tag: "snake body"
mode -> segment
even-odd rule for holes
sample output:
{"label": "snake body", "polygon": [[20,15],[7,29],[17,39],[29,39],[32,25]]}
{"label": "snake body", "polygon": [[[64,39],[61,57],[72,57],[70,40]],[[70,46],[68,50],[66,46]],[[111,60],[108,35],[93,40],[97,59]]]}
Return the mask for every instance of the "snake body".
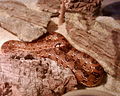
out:
{"label": "snake body", "polygon": [[62,66],[67,67],[69,67],[75,75],[79,83],[81,83],[86,86],[90,87],[98,85],[102,80],[104,76],[104,70],[101,66],[95,59],[88,55],[84,53],[79,51],[72,47],[66,39],[61,35],[57,33],[53,32],[52,33],[48,33],[46,34],[38,40],[35,41],[31,43],[24,42],[13,40],[8,41],[3,44],[2,48],[2,52],[7,53],[13,53],[23,52],[24,55],[24,52],[27,52],[33,55],[41,58],[41,57],[45,58],[49,58],[55,61]]}

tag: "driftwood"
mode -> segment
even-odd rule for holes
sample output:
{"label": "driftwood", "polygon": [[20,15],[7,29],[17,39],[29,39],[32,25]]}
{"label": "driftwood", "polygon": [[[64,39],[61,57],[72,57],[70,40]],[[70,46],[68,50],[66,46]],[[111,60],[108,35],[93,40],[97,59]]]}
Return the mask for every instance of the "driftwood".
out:
{"label": "driftwood", "polygon": [[91,22],[89,22],[81,18],[82,16],[79,14],[74,14],[68,13],[66,16],[66,27],[67,31],[62,29],[66,29],[61,27],[65,26],[64,25],[60,26],[60,28],[59,33],[63,34],[67,39],[75,48],[88,54],[94,58],[104,67],[105,71],[109,73],[111,75],[117,78],[119,78],[120,66],[120,30],[120,24],[116,22],[113,18],[107,17],[99,17],[95,20]]}
{"label": "driftwood", "polygon": [[[98,61],[107,73],[107,79],[105,84],[99,88],[97,89],[106,91],[113,92],[113,94],[116,94],[116,96],[119,96],[120,92],[120,86],[119,88],[120,82],[120,44],[120,24],[110,17],[106,17],[102,16],[95,18],[97,19],[92,22],[89,22],[81,18],[83,17],[80,14],[76,14],[66,13],[66,23],[62,24],[64,25],[59,26],[59,30],[55,31],[63,35],[70,43],[73,46],[80,51],[84,52],[92,57]],[[105,78],[104,79],[105,81]]]}
{"label": "driftwood", "polygon": [[40,26],[47,27],[48,21],[50,21],[51,14],[47,12],[38,12],[34,10],[32,10],[28,8],[23,4],[19,2],[15,1],[0,1],[0,10],[4,10],[5,11],[10,15],[13,17],[14,17],[24,20],[28,22],[33,23]]}
{"label": "driftwood", "polygon": [[0,1],[0,21],[1,27],[14,34],[18,36],[19,38],[20,39],[27,42],[30,42],[36,39],[37,39],[45,33],[48,31],[46,29],[49,22],[50,21],[51,13],[45,12],[38,12],[34,10],[29,9],[23,4],[18,2],[12,1]]}
{"label": "driftwood", "polygon": [[20,19],[13,17],[9,17],[3,16],[5,17],[0,16],[0,21],[1,27],[10,32],[18,36],[19,39],[23,41],[30,42],[36,39],[37,39],[45,33],[48,31],[44,28],[45,27],[34,25],[36,24],[32,24]]}
{"label": "driftwood", "polygon": [[38,0],[37,5],[40,9],[40,10],[47,11],[54,13],[58,13],[58,12],[60,8],[60,0]]}

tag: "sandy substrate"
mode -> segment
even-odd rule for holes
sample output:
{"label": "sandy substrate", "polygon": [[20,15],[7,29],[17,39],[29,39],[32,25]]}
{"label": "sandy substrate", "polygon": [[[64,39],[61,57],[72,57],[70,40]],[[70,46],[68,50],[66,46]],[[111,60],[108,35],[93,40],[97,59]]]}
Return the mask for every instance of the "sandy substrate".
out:
{"label": "sandy substrate", "polygon": [[0,29],[0,47],[1,47],[3,43],[9,40],[19,40],[16,36],[5,30],[1,28]]}

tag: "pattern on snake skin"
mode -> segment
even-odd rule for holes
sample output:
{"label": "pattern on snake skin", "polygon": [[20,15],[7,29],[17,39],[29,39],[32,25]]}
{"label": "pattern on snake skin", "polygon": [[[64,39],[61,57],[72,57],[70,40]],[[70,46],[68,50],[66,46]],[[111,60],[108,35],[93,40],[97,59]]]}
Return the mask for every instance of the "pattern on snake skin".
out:
{"label": "pattern on snake skin", "polygon": [[52,32],[54,33],[50,33],[46,34],[38,40],[35,41],[31,43],[24,42],[12,40],[5,42],[2,46],[2,52],[6,53],[19,52],[23,52],[24,55],[24,52],[28,52],[28,53],[33,55],[34,56],[40,57],[49,58],[55,61],[62,66],[67,67],[69,67],[75,75],[79,83],[81,83],[86,86],[90,87],[98,85],[102,80],[102,79],[104,76],[104,71],[103,69],[97,61],[90,56],[84,53],[79,51],[72,47],[62,35]]}

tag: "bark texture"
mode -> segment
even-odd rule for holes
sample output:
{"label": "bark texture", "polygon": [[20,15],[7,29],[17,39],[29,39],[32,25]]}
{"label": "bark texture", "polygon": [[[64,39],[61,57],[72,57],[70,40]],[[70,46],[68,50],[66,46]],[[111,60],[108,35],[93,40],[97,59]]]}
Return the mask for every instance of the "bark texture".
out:
{"label": "bark texture", "polygon": [[37,39],[41,36],[47,32],[47,31],[44,27],[29,23],[25,21],[18,18],[12,17],[7,17],[3,16],[5,17],[0,16],[0,21],[1,27],[10,32],[18,36],[19,39],[26,42],[30,42]]}
{"label": "bark texture", "polygon": [[3,96],[7,95],[8,96],[60,96],[68,91],[73,90],[77,84],[77,81],[72,72],[67,68],[63,68],[62,66],[58,66],[57,63],[49,59],[45,58],[38,58],[26,52],[26,54],[24,51],[24,54],[19,52],[20,53],[6,54],[0,54],[0,93]]}
{"label": "bark texture", "polygon": [[30,42],[36,39],[37,39],[45,33],[48,31],[46,29],[49,22],[50,21],[51,13],[45,12],[38,12],[34,10],[32,10],[28,8],[23,4],[15,1],[0,1],[0,21],[1,27],[7,30],[7,31],[11,32],[19,37],[19,39],[24,40],[22,41]]}
{"label": "bark texture", "polygon": [[60,0],[38,0],[37,5],[38,7],[39,5],[40,10],[48,11],[54,13],[58,13],[58,12],[60,8]]}
{"label": "bark texture", "polygon": [[[79,50],[84,52],[88,54],[94,58],[103,66],[106,71],[107,72],[111,75],[115,77],[120,79],[119,77],[120,67],[120,41],[120,24],[113,19],[114,18],[108,17],[97,17],[96,20],[91,21],[87,21],[82,18],[83,17],[77,14],[72,14],[68,13],[66,17],[67,24],[66,25],[67,30],[66,37],[71,44]],[[63,35],[65,35],[64,32]]]}
{"label": "bark texture", "polygon": [[98,15],[99,12],[101,7],[101,2],[104,0],[68,0],[69,2],[66,6],[68,11],[73,12],[77,12],[81,14],[86,16],[86,17],[87,19],[88,17],[87,16],[91,17],[89,16],[93,16]]}
{"label": "bark texture", "polygon": [[50,20],[51,14],[47,12],[38,12],[34,10],[32,10],[28,8],[23,4],[19,2],[15,1],[0,1],[0,10],[4,10],[5,11],[10,15],[13,17],[19,18],[31,23],[33,23],[37,25],[47,27],[48,21]]}

